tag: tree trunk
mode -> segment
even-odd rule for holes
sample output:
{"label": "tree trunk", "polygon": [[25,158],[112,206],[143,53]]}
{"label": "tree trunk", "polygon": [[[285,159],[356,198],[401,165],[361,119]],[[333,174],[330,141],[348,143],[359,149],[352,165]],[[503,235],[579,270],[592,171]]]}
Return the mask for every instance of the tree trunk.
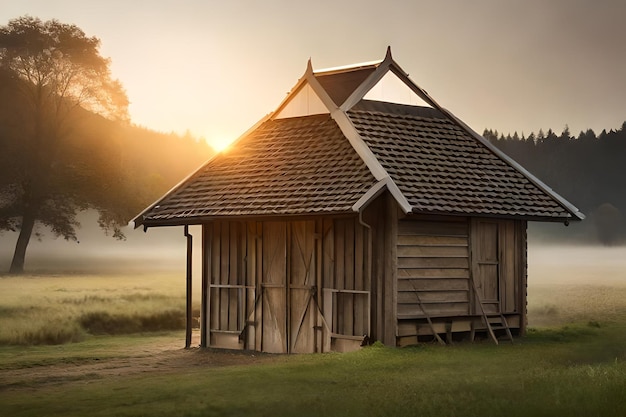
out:
{"label": "tree trunk", "polygon": [[35,222],[35,217],[27,213],[23,218],[19,236],[17,241],[15,250],[9,272],[11,274],[22,274],[24,271],[24,267],[26,250],[30,240]]}

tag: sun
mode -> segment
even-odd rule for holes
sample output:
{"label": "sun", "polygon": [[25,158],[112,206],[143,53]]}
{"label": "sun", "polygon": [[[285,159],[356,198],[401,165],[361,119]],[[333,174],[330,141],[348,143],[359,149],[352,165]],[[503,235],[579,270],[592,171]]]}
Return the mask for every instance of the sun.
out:
{"label": "sun", "polygon": [[214,137],[210,139],[209,138],[208,142],[211,147],[217,152],[221,152],[228,148],[232,143],[233,139],[226,137]]}

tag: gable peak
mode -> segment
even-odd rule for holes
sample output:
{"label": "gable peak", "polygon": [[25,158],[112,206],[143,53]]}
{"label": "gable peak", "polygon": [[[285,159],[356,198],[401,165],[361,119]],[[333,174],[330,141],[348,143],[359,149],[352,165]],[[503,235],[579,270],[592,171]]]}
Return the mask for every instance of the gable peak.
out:
{"label": "gable peak", "polygon": [[384,60],[375,60],[373,61],[363,62],[361,63],[351,64],[333,67],[320,69],[312,71],[315,76],[321,76],[332,75],[340,73],[370,69],[374,69],[378,67]]}
{"label": "gable peak", "polygon": [[408,74],[393,60],[390,46],[388,45],[384,59],[321,69],[314,69],[311,58],[308,59],[305,73],[274,114],[273,118],[293,117],[324,113],[330,113],[335,107],[347,111],[363,99],[424,107],[437,107],[427,93],[410,80]]}
{"label": "gable peak", "polygon": [[380,60],[375,60],[358,63],[344,65],[326,68],[318,69],[317,70],[312,68],[312,62],[310,58],[308,62],[307,69],[308,71],[310,69],[313,74],[317,76],[330,75],[345,72],[356,71],[360,70],[376,68],[385,62],[389,62],[393,61],[391,51],[391,46],[388,46],[386,52],[384,59]]}

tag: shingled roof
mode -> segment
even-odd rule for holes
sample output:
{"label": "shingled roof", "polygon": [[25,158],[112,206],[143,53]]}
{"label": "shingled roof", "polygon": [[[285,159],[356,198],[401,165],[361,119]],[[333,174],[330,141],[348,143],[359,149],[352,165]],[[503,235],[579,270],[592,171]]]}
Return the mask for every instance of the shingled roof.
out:
{"label": "shingled roof", "polygon": [[312,116],[273,120],[268,120],[238,143],[232,150],[223,153],[212,159],[179,187],[166,196],[144,216],[144,223],[186,224],[191,218],[196,221],[219,217],[248,216],[293,215],[311,213],[350,213],[355,202],[377,182],[365,164],[346,140],[336,123],[329,115]]}
{"label": "shingled roof", "polygon": [[[383,189],[388,189],[406,214],[436,214],[522,218],[529,220],[570,221],[585,218],[578,210],[438,104],[423,90],[411,81],[392,58],[389,50],[384,61],[336,70],[314,72],[309,62],[306,73],[276,111],[267,117],[226,151],[219,154],[136,218],[134,224],[148,226],[196,224],[215,218],[290,216],[313,214],[341,214],[358,212]],[[406,105],[363,99],[368,91],[388,73],[393,73],[429,106]],[[317,110],[293,117],[293,111],[283,111],[303,96],[310,100],[316,100],[302,108]],[[305,88],[313,92],[297,96]]]}
{"label": "shingled roof", "polygon": [[363,101],[347,113],[359,133],[406,198],[413,213],[438,213],[495,216],[550,218],[568,218],[569,212],[557,201],[502,159],[437,110],[387,103]]}

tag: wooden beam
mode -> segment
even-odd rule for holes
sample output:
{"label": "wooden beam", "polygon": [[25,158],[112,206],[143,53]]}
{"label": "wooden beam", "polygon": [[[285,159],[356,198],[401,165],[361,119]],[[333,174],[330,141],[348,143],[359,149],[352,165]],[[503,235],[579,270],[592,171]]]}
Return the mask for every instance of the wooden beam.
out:
{"label": "wooden beam", "polygon": [[384,325],[383,344],[390,346],[396,346],[397,324],[397,247],[398,219],[396,201],[390,194],[385,194],[385,240],[383,281],[383,321]]}
{"label": "wooden beam", "polygon": [[518,311],[520,312],[519,335],[525,337],[527,325],[527,275],[528,271],[527,266],[528,259],[527,258],[527,221],[518,221],[518,257],[519,255],[518,263],[519,267],[518,269],[520,277],[519,278],[519,302]]}

